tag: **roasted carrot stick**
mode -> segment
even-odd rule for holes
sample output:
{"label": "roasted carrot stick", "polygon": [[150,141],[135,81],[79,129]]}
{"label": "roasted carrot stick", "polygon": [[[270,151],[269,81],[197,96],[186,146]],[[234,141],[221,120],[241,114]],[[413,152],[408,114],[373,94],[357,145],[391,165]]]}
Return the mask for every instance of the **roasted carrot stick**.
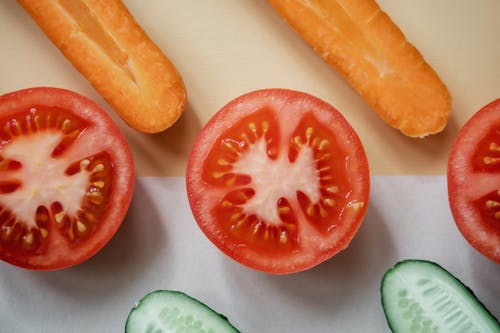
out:
{"label": "roasted carrot stick", "polygon": [[451,110],[451,100],[449,92],[434,70],[427,64],[417,49],[408,42],[402,32],[374,0],[269,0],[270,3],[285,19],[313,48],[324,60],[341,74],[377,113],[383,120],[406,135],[413,137],[421,137],[439,132],[446,126]]}
{"label": "roasted carrot stick", "polygon": [[60,50],[64,55],[89,81],[94,87],[126,122],[132,127],[143,132],[154,133],[162,131],[171,126],[179,117],[184,109],[186,101],[186,92],[181,76],[171,62],[145,33],[122,2],[118,0],[18,0],[19,4],[27,11],[48,37]]}

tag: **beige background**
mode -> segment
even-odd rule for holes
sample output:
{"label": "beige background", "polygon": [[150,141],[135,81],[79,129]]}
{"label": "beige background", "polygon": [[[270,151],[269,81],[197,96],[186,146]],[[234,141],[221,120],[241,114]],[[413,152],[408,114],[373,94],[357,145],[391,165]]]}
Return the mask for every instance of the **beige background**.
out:
{"label": "beige background", "polygon": [[146,31],[177,67],[184,79],[188,93],[188,104],[184,116],[171,128],[162,134],[150,135],[137,132],[127,127],[113,112],[85,80],[44,36],[38,28],[13,0],[0,2],[0,94],[19,89],[35,86],[55,86],[70,89],[87,96],[107,108],[124,132],[132,148],[139,176],[184,176],[186,160],[191,146],[202,125],[221,107],[232,99],[244,93],[261,88],[280,87],[305,91],[323,99],[340,109],[359,135],[365,146],[373,175],[426,174],[445,174],[448,151],[459,128],[475,111],[500,95],[500,2],[496,0],[418,0],[379,0],[380,4],[439,74],[452,94],[453,115],[444,133],[423,139],[410,139],[384,124],[370,109],[349,85],[312,51],[263,0],[129,0],[125,2]]}

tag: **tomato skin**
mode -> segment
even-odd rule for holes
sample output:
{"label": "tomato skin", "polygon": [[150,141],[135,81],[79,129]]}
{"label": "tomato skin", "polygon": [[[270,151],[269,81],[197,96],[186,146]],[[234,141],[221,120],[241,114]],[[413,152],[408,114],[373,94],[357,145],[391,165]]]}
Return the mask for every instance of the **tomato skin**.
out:
{"label": "tomato skin", "polygon": [[[460,130],[452,146],[448,160],[447,179],[449,204],[455,222],[460,232],[470,245],[483,255],[500,264],[500,216],[496,203],[500,201],[500,165],[495,162],[485,162],[489,158],[497,159],[500,155],[499,151],[495,146],[500,138],[500,99],[496,99],[482,108],[471,117]],[[489,148],[490,143],[494,145]]]}
{"label": "tomato skin", "polygon": [[[186,175],[187,194],[193,215],[200,228],[211,242],[232,259],[250,268],[272,274],[286,274],[302,271],[313,267],[326,260],[347,247],[359,228],[368,204],[370,182],[367,158],[358,136],[339,111],[325,102],[306,93],[284,89],[264,89],[245,94],[230,102],[212,117],[202,129],[194,144],[188,160]],[[281,250],[278,246],[267,246],[259,240],[252,242],[252,236],[237,237],[222,227],[226,222],[217,220],[215,216],[220,209],[213,208],[222,202],[225,194],[231,192],[231,188],[226,189],[215,181],[207,181],[205,168],[212,165],[212,151],[217,151],[214,146],[226,132],[230,133],[239,124],[247,118],[253,122],[253,114],[273,113],[279,121],[279,138],[271,132],[261,136],[269,139],[267,153],[271,164],[280,158],[275,157],[275,147],[280,146],[281,154],[290,155],[293,160],[296,154],[289,151],[292,138],[301,126],[308,126],[308,115],[311,115],[323,125],[323,129],[314,128],[315,132],[324,134],[328,128],[328,135],[336,138],[337,142],[332,144],[339,154],[343,154],[332,168],[345,167],[346,177],[340,181],[348,183],[349,188],[338,197],[339,203],[335,210],[341,213],[330,221],[330,226],[320,225],[316,226],[306,220],[305,208],[300,205],[301,195],[277,201],[277,205],[294,201],[294,210],[297,228],[293,227],[290,233],[291,245],[287,243]],[[275,181],[279,182],[293,176],[283,173],[277,175]],[[271,117],[267,123],[271,131],[274,122]],[[247,186],[245,179],[240,188]]]}
{"label": "tomato skin", "polygon": [[[64,89],[48,87],[36,87],[13,92],[0,96],[0,121],[26,113],[34,107],[44,110],[61,110],[74,119],[80,119],[85,127],[76,141],[81,140],[77,145],[77,150],[82,153],[95,154],[109,158],[110,173],[109,182],[106,186],[106,206],[100,214],[99,220],[93,228],[90,236],[70,241],[60,235],[53,220],[46,224],[49,236],[38,250],[30,252],[19,251],[0,242],[0,259],[11,264],[24,268],[34,270],[49,270],[60,269],[76,265],[88,259],[97,253],[114,235],[124,219],[133,195],[135,180],[135,170],[131,152],[125,138],[113,121],[103,109],[91,100],[74,92]],[[53,155],[55,159],[64,159],[67,154],[58,152]],[[27,129],[23,128],[23,133],[17,134],[11,142],[15,142],[17,138],[25,136]],[[0,147],[0,156],[3,152],[3,146],[9,144],[4,141]]]}

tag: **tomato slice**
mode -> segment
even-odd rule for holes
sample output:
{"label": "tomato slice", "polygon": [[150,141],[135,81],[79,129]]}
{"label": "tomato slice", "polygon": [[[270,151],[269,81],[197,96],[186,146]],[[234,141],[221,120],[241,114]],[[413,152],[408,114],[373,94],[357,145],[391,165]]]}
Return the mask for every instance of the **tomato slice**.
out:
{"label": "tomato slice", "polygon": [[466,122],[459,132],[453,144],[449,157],[447,175],[449,200],[451,211],[457,226],[464,237],[476,250],[496,262],[500,263],[500,99],[496,99],[481,109]]}
{"label": "tomato slice", "polygon": [[77,264],[89,258],[102,248],[114,234],[123,220],[131,200],[134,186],[134,167],[131,153],[124,137],[108,115],[97,104],[76,93],[61,89],[44,87],[23,90],[0,96],[0,259],[20,267],[43,270],[63,268]]}
{"label": "tomato slice", "polygon": [[361,224],[369,199],[369,172],[367,158],[358,136],[342,115],[333,107],[315,97],[305,93],[282,89],[267,89],[249,93],[236,99],[225,106],[204,126],[195,142],[188,161],[186,180],[189,201],[194,217],[201,229],[216,246],[231,258],[247,266],[261,271],[278,274],[292,273],[310,268],[329,258],[348,246]]}

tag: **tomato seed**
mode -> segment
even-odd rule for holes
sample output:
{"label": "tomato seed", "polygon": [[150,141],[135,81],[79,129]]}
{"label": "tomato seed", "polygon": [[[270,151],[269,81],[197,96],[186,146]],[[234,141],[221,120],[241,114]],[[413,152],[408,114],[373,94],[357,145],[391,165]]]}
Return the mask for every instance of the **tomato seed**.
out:
{"label": "tomato seed", "polygon": [[302,138],[299,136],[297,136],[293,138],[293,143],[298,146],[300,147],[302,144]]}
{"label": "tomato seed", "polygon": [[309,204],[309,206],[308,206],[306,211],[307,215],[311,217],[315,215],[315,208],[313,204]]}
{"label": "tomato seed", "polygon": [[104,171],[105,169],[104,165],[101,163],[97,164],[93,169],[92,172],[95,173]]}
{"label": "tomato seed", "polygon": [[253,230],[253,234],[256,235],[257,235],[260,229],[262,228],[263,224],[262,222],[258,222],[254,225]]}
{"label": "tomato seed", "polygon": [[236,182],[236,177],[232,177],[228,179],[227,179],[225,183],[226,185],[226,186],[230,187],[234,185]]}
{"label": "tomato seed", "polygon": [[23,131],[22,130],[20,122],[16,119],[13,119],[10,123],[10,125],[14,132],[16,136],[21,135]]}
{"label": "tomato seed", "polygon": [[338,193],[339,189],[338,186],[329,186],[331,187],[327,187],[326,190],[328,193],[332,193],[333,194]]}
{"label": "tomato seed", "polygon": [[87,169],[90,164],[90,161],[87,159],[85,159],[81,161],[79,165],[80,166],[80,170],[84,170]]}
{"label": "tomato seed", "polygon": [[499,152],[500,150],[500,146],[495,143],[496,142],[491,142],[489,146],[489,150],[491,151],[495,151]]}
{"label": "tomato seed", "polygon": [[263,121],[262,126],[264,134],[265,133],[267,133],[270,127],[270,125],[268,121]]}
{"label": "tomato seed", "polygon": [[320,215],[322,218],[326,218],[328,216],[328,212],[326,211],[322,205],[318,205],[319,207],[319,211]]}
{"label": "tomato seed", "polygon": [[2,228],[2,235],[1,235],[3,240],[8,240],[14,229],[14,225],[3,225]]}
{"label": "tomato seed", "polygon": [[251,144],[252,142],[249,138],[246,133],[241,133],[240,138],[245,142],[248,144]]}
{"label": "tomato seed", "polygon": [[329,153],[325,153],[318,157],[315,161],[318,162],[324,161],[329,159],[331,158],[331,154]]}
{"label": "tomato seed", "polygon": [[290,207],[278,207],[278,211],[279,215],[285,215],[290,213]]}
{"label": "tomato seed", "polygon": [[86,225],[84,224],[79,220],[76,221],[77,230],[81,233],[85,232],[87,229]]}
{"label": "tomato seed", "polygon": [[323,167],[318,169],[319,172],[322,173],[327,172],[331,170],[331,166],[327,165]]}
{"label": "tomato seed", "polygon": [[232,229],[237,228],[235,229],[239,229],[242,228],[244,224],[248,221],[247,216],[243,216],[243,219],[239,220],[237,223],[232,226]]}
{"label": "tomato seed", "polygon": [[357,203],[353,203],[351,204],[351,208],[352,208],[356,211],[357,211],[363,207],[364,206],[364,202],[355,202]]}
{"label": "tomato seed", "polygon": [[273,159],[277,157],[278,153],[278,151],[277,147],[273,147],[275,146],[268,148],[266,152],[269,158]]}
{"label": "tomato seed", "polygon": [[230,165],[230,163],[224,159],[218,159],[217,162],[218,165],[222,166],[226,166]]}
{"label": "tomato seed", "polygon": [[213,172],[212,174],[213,178],[218,179],[222,177],[227,173],[223,172],[215,171],[217,172]]}
{"label": "tomato seed", "polygon": [[66,234],[68,238],[72,241],[73,241],[75,237],[74,234],[73,226],[71,224],[70,227],[67,229]]}
{"label": "tomato seed", "polygon": [[241,142],[233,140],[226,139],[221,143],[232,152],[238,154],[236,155],[240,155],[241,153],[240,149],[242,149],[247,145],[245,142]]}
{"label": "tomato seed", "polygon": [[[37,131],[41,129],[40,122],[40,116],[36,115],[33,118],[34,123]],[[37,110],[33,108],[32,110]]]}
{"label": "tomato seed", "polygon": [[43,238],[47,238],[48,234],[48,233],[47,229],[43,228],[39,228],[40,233]]}
{"label": "tomato seed", "polygon": [[335,200],[331,198],[325,198],[323,201],[324,204],[330,207],[334,207],[335,205]]}
{"label": "tomato seed", "polygon": [[54,215],[54,218],[56,222],[60,224],[61,223],[63,222],[64,218],[66,215],[67,214],[63,211],[60,212]]}
{"label": "tomato seed", "polygon": [[21,237],[22,233],[22,228],[20,224],[16,222],[15,222],[13,226],[9,228],[8,232],[6,234],[10,242],[14,243],[18,243]]}
{"label": "tomato seed", "polygon": [[322,151],[326,149],[326,148],[330,146],[330,142],[328,140],[324,139],[320,142],[320,143],[318,147],[319,150]]}
{"label": "tomato seed", "polygon": [[6,125],[5,127],[4,125],[4,131],[6,135],[7,133],[7,138],[10,139],[11,139],[15,136],[13,132],[11,130],[10,126]]}
{"label": "tomato seed", "polygon": [[306,133],[307,143],[309,143],[311,138],[313,134],[313,128],[311,127],[309,127],[306,129]]}
{"label": "tomato seed", "polygon": [[91,188],[91,192],[87,192],[87,197],[90,202],[96,205],[101,205],[104,201],[104,197],[102,193],[98,191],[92,191],[92,189]]}
{"label": "tomato seed", "polygon": [[30,232],[28,234],[22,237],[22,241],[27,244],[29,245],[33,244],[34,239],[33,234],[34,233]]}
{"label": "tomato seed", "polygon": [[488,156],[483,158],[483,162],[488,165],[491,164],[495,163],[500,161],[500,158],[492,157]]}
{"label": "tomato seed", "polygon": [[248,124],[248,128],[254,133],[256,133],[257,132],[257,128],[255,123],[253,122],[252,122]]}
{"label": "tomato seed", "polygon": [[68,119],[65,119],[62,123],[61,130],[62,130],[64,134],[65,133],[69,130],[71,123],[72,122]]}
{"label": "tomato seed", "polygon": [[96,187],[101,189],[103,188],[105,184],[104,181],[96,181],[92,183],[92,185],[96,186]]}
{"label": "tomato seed", "polygon": [[227,208],[232,206],[232,203],[231,202],[227,200],[223,200],[221,203],[221,207],[223,208]]}
{"label": "tomato seed", "polygon": [[79,211],[78,215],[79,215],[81,219],[86,221],[91,224],[95,224],[97,222],[97,218],[91,213],[87,211]]}
{"label": "tomato seed", "polygon": [[282,231],[280,234],[280,243],[283,245],[287,243],[288,239],[288,237],[286,231]]}
{"label": "tomato seed", "polygon": [[496,202],[498,201],[491,200],[487,200],[485,204],[487,208],[491,208],[500,206],[500,203]]}
{"label": "tomato seed", "polygon": [[233,223],[238,221],[245,215],[241,213],[236,213],[230,216],[230,222],[234,222]]}

